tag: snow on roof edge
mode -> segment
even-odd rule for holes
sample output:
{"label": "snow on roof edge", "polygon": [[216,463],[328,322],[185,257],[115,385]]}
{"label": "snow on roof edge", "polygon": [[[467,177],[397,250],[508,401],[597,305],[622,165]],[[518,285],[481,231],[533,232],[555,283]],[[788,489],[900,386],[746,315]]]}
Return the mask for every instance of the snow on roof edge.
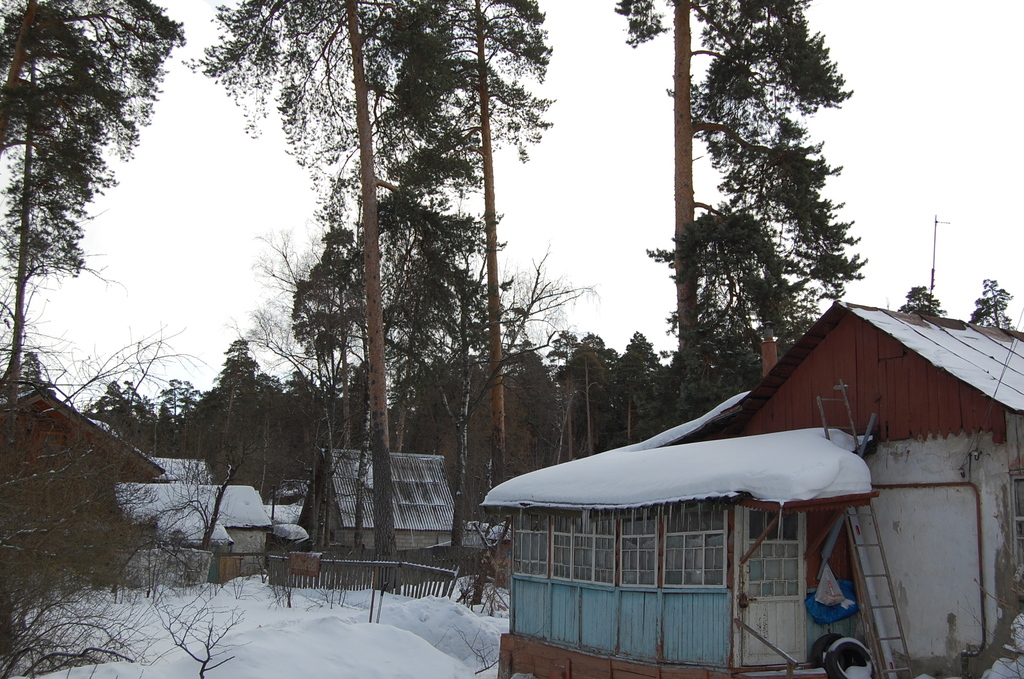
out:
{"label": "snow on roof edge", "polygon": [[653,436],[643,441],[618,448],[612,450],[640,451],[665,446],[694,432],[723,415],[743,400],[751,392],[747,391],[735,395],[694,420],[678,425]]}
{"label": "snow on roof edge", "polygon": [[782,503],[868,493],[872,490],[870,473],[866,464],[853,450],[854,438],[838,430],[830,430],[831,441],[820,428],[815,428],[727,439],[719,439],[637,451],[619,449],[531,472],[502,483],[488,493],[482,504],[484,508],[521,510],[530,506],[571,509],[625,509],[746,494],[757,500]]}

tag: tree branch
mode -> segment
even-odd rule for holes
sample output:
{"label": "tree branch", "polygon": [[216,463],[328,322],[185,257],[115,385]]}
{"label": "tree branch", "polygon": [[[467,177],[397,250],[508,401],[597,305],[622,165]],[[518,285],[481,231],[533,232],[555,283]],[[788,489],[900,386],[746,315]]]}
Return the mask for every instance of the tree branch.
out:
{"label": "tree branch", "polygon": [[706,132],[711,133],[722,133],[745,148],[771,152],[771,148],[751,142],[743,138],[731,128],[723,124],[703,122],[704,123],[695,123],[693,127],[694,133]]}

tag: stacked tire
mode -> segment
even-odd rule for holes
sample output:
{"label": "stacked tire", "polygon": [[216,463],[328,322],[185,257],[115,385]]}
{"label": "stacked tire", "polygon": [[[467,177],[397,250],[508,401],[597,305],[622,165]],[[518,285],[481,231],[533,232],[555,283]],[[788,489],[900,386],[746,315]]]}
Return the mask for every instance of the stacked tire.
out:
{"label": "stacked tire", "polygon": [[830,633],[818,638],[812,646],[809,656],[809,663],[814,667],[821,667],[825,669],[828,679],[869,679],[874,677],[874,670],[868,650],[860,641],[850,637],[844,637],[838,634]]}

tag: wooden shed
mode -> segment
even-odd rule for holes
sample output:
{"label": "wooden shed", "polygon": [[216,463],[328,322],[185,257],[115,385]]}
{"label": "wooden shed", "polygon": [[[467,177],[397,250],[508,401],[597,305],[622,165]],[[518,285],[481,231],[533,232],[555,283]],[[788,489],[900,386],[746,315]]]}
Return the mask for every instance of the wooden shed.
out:
{"label": "wooden shed", "polygon": [[[393,505],[396,546],[399,551],[429,547],[450,542],[454,507],[442,456],[404,453],[390,453],[394,494]],[[335,450],[333,486],[336,510],[332,515],[331,541],[343,547],[361,547],[372,549],[374,527],[372,501],[373,480],[372,467],[366,459],[360,466],[360,451],[356,450]]]}

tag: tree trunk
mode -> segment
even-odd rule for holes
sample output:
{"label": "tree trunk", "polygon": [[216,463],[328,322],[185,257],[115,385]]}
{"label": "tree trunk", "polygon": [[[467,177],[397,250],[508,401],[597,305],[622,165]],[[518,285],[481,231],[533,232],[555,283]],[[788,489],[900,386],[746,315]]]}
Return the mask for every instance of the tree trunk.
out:
{"label": "tree trunk", "polygon": [[497,253],[498,248],[496,203],[488,77],[487,72],[484,17],[480,0],[476,0],[477,57],[482,166],[484,183],[484,214],[486,245],[487,296],[489,340],[489,370],[492,382],[490,390],[491,402],[491,487],[503,482],[505,474],[505,416],[500,298]]}
{"label": "tree trunk", "polygon": [[584,362],[584,391],[587,433],[586,431],[587,451],[587,456],[592,456],[594,453],[593,428],[592,414],[590,396],[589,362]]}
{"label": "tree trunk", "polygon": [[[219,519],[220,510],[222,505],[223,498],[226,493],[226,489],[237,474],[239,467],[233,467],[229,466],[224,480],[218,488],[211,513],[201,541],[200,549],[205,550],[209,550],[213,532]],[[202,496],[196,499],[201,502]]]}
{"label": "tree trunk", "polygon": [[387,559],[395,554],[395,542],[392,497],[393,490],[390,455],[388,447],[388,429],[380,263],[379,233],[373,141],[360,31],[356,0],[346,0],[349,39],[352,56],[353,80],[356,103],[356,118],[360,152],[360,174],[362,205],[365,277],[369,408],[370,422],[369,437],[374,479],[374,529],[375,551],[378,558]]}
{"label": "tree trunk", "polygon": [[677,313],[680,351],[685,350],[685,330],[692,328],[696,321],[696,277],[686,273],[687,266],[680,245],[681,239],[686,236],[695,219],[695,209],[693,179],[693,125],[691,107],[691,55],[690,2],[681,1],[675,4],[674,29],[675,63],[674,68],[674,137],[675,159],[675,210],[674,271],[677,293]]}
{"label": "tree trunk", "polygon": [[[23,180],[18,238],[17,266],[15,276],[15,299],[9,361],[1,382],[9,388],[9,403],[13,408],[16,404],[18,397],[26,328],[26,300],[29,275],[29,237],[31,228],[32,206],[31,198],[32,192],[33,132],[31,123],[28,123],[26,133],[26,142],[23,166]],[[12,428],[16,418],[9,417]],[[13,428],[10,433],[13,438]]]}
{"label": "tree trunk", "polygon": [[[38,10],[38,0],[28,0],[21,27],[15,45],[4,88],[5,92],[3,99],[5,105],[10,94],[18,85],[23,70],[27,62],[28,54],[26,48],[26,36],[35,23]],[[9,119],[6,106],[0,106],[0,110],[5,111],[0,117],[0,158],[6,146],[6,138],[9,127]]]}

